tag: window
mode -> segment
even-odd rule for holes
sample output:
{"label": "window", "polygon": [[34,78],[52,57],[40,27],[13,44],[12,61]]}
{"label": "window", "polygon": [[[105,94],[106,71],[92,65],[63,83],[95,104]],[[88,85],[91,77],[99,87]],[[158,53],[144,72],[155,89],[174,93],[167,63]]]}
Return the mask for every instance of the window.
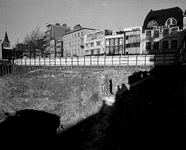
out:
{"label": "window", "polygon": [[118,38],[116,38],[115,41],[115,45],[118,45]]}
{"label": "window", "polygon": [[177,20],[176,19],[172,17],[173,18],[168,18],[165,23],[166,26],[177,25]]}
{"label": "window", "polygon": [[168,49],[168,41],[163,41],[163,49]]}
{"label": "window", "polygon": [[153,49],[154,50],[159,50],[159,42],[154,42]]}
{"label": "window", "polygon": [[168,35],[169,33],[169,29],[167,28],[165,29],[163,29],[163,35],[164,37]]}
{"label": "window", "polygon": [[178,42],[177,40],[172,40],[171,43],[171,48],[173,49],[177,48]]}
{"label": "window", "polygon": [[114,40],[112,38],[110,41],[110,45],[114,45]]}
{"label": "window", "polygon": [[102,44],[100,43],[102,42],[98,41],[96,42],[97,46],[100,46]]}
{"label": "window", "polygon": [[158,38],[159,36],[159,30],[154,30],[154,35],[153,36],[154,38]]}
{"label": "window", "polygon": [[178,27],[175,27],[171,29],[171,36],[176,36],[178,31]]}
{"label": "window", "polygon": [[109,39],[107,39],[106,42],[106,46],[109,46]]}
{"label": "window", "polygon": [[146,32],[146,39],[151,39],[151,31],[149,30],[147,31]]}
{"label": "window", "polygon": [[151,50],[151,42],[146,42],[146,50]]}
{"label": "window", "polygon": [[81,32],[81,36],[83,36],[83,32]]}
{"label": "window", "polygon": [[130,46],[130,44],[126,44],[126,48],[129,48]]}
{"label": "window", "polygon": [[119,43],[119,45],[123,45],[123,40],[124,39],[120,38]]}
{"label": "window", "polygon": [[158,27],[158,23],[154,20],[153,20],[149,21],[149,23],[147,24],[147,28],[151,28]]}
{"label": "window", "polygon": [[78,37],[80,37],[80,33],[78,33]]}

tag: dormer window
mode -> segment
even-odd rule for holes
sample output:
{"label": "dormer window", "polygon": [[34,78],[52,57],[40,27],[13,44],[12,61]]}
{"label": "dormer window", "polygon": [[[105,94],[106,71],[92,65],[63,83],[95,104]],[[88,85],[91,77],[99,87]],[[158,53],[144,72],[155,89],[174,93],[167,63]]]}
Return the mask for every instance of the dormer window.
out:
{"label": "dormer window", "polygon": [[165,23],[166,26],[177,25],[177,20],[176,19],[172,17],[173,18],[168,18]]}
{"label": "dormer window", "polygon": [[151,28],[158,27],[158,23],[154,20],[153,20],[149,21],[149,23],[147,24],[147,28]]}

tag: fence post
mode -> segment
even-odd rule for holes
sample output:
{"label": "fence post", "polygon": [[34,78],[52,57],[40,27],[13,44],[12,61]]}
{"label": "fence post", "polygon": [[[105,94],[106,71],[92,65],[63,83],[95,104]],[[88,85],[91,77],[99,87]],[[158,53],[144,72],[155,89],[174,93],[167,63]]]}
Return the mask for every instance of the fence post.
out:
{"label": "fence post", "polygon": [[112,68],[113,66],[113,55],[112,57]]}
{"label": "fence post", "polygon": [[106,66],[106,54],[104,57],[104,69]]}
{"label": "fence post", "polygon": [[119,69],[121,66],[121,54],[119,57]]}
{"label": "fence post", "polygon": [[61,56],[60,59],[60,69],[62,70],[61,60]]}
{"label": "fence post", "polygon": [[84,68],[85,66],[85,55],[84,57]]}
{"label": "fence post", "polygon": [[71,69],[73,69],[73,57],[71,55]]}
{"label": "fence post", "polygon": [[51,57],[49,57],[49,65],[48,70],[50,70],[51,64]]}
{"label": "fence post", "polygon": [[128,57],[127,56],[128,67],[129,65],[129,55],[127,55]]}
{"label": "fence post", "polygon": [[77,68],[79,68],[79,56],[77,56]]}

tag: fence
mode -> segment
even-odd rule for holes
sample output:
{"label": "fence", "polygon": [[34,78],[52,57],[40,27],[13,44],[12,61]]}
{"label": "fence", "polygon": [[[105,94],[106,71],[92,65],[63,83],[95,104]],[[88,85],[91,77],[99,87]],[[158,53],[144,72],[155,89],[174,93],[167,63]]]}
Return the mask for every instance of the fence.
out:
{"label": "fence", "polygon": [[7,74],[13,73],[13,63],[11,61],[5,60],[1,60],[0,63],[0,76]]}
{"label": "fence", "polygon": [[16,59],[10,64],[9,65],[9,71],[5,72],[6,64],[2,64],[1,67],[3,71],[2,74],[26,72],[34,70],[47,69],[51,69],[78,68],[87,67],[85,68],[106,67],[146,67],[158,65],[174,65],[175,63],[175,55],[173,54],[161,54],[157,55],[131,55],[111,56],[95,56],[75,57],[71,57],[51,58],[28,58]]}

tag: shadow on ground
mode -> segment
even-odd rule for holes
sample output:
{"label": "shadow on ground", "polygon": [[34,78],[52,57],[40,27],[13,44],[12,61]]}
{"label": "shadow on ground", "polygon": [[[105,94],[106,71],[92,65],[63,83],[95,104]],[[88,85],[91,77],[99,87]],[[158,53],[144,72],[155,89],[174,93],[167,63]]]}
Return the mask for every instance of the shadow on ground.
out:
{"label": "shadow on ground", "polygon": [[122,95],[119,88],[116,97],[116,103],[112,106],[107,106],[104,102],[100,111],[96,114],[80,122],[68,130],[64,130],[61,134],[56,134],[57,127],[59,126],[59,117],[48,113],[30,110],[26,110],[19,112],[14,116],[8,117],[4,122],[0,124],[1,140],[3,144],[8,143],[6,146],[12,146],[15,148],[21,148],[23,144],[28,146],[28,148],[41,146],[43,148],[51,146],[53,149],[61,147],[61,149],[98,150],[109,149],[118,150],[122,149],[127,150],[160,150],[174,148],[178,149],[183,147],[181,140],[183,136],[183,119],[183,110],[182,108],[184,104],[179,94],[178,81],[178,71],[176,67],[156,67],[150,71],[150,75],[156,78],[149,78],[143,82],[133,87],[128,91],[124,84],[123,86],[126,90]]}

